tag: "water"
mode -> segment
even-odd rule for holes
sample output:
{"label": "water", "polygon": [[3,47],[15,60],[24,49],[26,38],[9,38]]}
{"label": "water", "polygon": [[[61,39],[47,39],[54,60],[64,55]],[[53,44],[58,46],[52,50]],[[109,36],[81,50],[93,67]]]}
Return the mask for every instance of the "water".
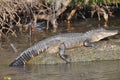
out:
{"label": "water", "polygon": [[84,62],[68,64],[49,65],[28,65],[24,67],[14,68],[16,67],[11,68],[7,66],[0,66],[0,68],[1,80],[2,80],[3,77],[8,76],[6,77],[11,77],[12,79],[13,80],[120,80],[120,75],[119,77],[120,71],[120,61],[98,61],[100,62],[96,61],[98,62]]}
{"label": "water", "polygon": [[[90,29],[98,28],[99,27],[103,25],[102,22],[99,22],[93,19],[92,21],[91,19],[86,22],[85,21],[75,22],[74,22],[70,25],[64,23],[60,25],[59,24],[59,29],[57,33],[53,33],[50,31],[46,32],[44,31],[34,32],[32,36],[27,35],[23,34],[19,34],[18,38],[12,38],[10,42],[6,42],[0,43],[0,80],[4,80],[2,79],[6,77],[13,79],[11,80],[120,80],[120,62],[119,60],[113,61],[102,61],[86,62],[82,62],[67,64],[48,65],[27,65],[24,67],[10,67],[8,66],[11,61],[13,61],[14,58],[21,52],[35,43],[36,43],[40,40],[45,38],[49,36],[63,33],[68,32],[84,32]],[[116,29],[120,30],[119,25],[120,25],[119,20],[120,19],[113,19],[115,20],[110,20],[109,24],[111,29]],[[16,48],[17,48],[18,52],[19,53],[15,53],[12,48],[11,49],[10,43],[13,43]]]}

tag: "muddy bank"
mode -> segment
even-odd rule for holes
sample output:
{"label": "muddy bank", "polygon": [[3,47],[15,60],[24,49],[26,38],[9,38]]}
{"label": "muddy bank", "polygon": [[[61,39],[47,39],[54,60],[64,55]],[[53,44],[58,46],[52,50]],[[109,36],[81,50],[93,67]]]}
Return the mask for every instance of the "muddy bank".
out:
{"label": "muddy bank", "polygon": [[[66,54],[70,56],[71,58],[71,62],[75,62],[86,61],[92,61],[107,60],[116,60],[120,59],[120,40],[118,39],[109,39],[111,40],[97,42],[96,44],[98,45],[98,48],[86,47],[82,46],[82,47],[72,49],[66,50]],[[65,61],[60,58],[58,52],[57,54],[53,54],[45,52],[46,53],[43,53],[36,57],[31,60],[30,60],[29,64],[54,64],[61,63],[65,63]]]}

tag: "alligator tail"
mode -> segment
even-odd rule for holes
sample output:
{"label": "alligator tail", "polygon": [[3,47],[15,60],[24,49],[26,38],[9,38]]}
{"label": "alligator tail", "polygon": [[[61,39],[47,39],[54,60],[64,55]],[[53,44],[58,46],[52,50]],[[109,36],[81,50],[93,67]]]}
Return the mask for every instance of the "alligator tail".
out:
{"label": "alligator tail", "polygon": [[29,48],[23,52],[22,51],[21,55],[16,58],[9,66],[13,67],[16,66],[22,66],[26,64],[31,58],[36,56],[40,54],[38,53],[41,53],[48,49],[51,45],[53,46],[57,44],[57,45],[60,44],[60,40],[49,41],[47,38],[46,40],[42,41],[41,41],[37,44]]}
{"label": "alligator tail", "polygon": [[22,66],[26,64],[31,58],[36,56],[40,54],[39,53],[43,52],[46,48],[43,46],[39,44],[38,44],[34,46],[29,48],[23,52],[20,54],[22,55],[20,55],[10,64],[8,65],[12,67],[15,66]]}
{"label": "alligator tail", "polygon": [[27,50],[25,51],[12,62],[9,66],[22,66],[27,62],[33,57],[38,55],[38,52],[34,50]]}

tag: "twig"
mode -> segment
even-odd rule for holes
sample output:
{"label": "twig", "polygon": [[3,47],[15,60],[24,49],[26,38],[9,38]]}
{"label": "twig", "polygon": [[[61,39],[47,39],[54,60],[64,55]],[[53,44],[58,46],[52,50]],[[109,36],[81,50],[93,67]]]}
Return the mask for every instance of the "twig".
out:
{"label": "twig", "polygon": [[12,42],[11,44],[10,42],[10,45],[15,53],[19,52],[18,51]]}

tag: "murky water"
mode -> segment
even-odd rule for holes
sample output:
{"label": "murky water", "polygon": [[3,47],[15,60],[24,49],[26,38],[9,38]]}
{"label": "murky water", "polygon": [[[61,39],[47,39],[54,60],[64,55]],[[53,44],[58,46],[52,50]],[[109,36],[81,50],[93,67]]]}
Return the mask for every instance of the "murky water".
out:
{"label": "murky water", "polygon": [[95,62],[85,62],[77,63],[67,64],[51,65],[28,65],[23,68],[9,68],[11,67],[1,65],[0,68],[0,74],[1,80],[2,80],[3,77],[11,77],[12,79],[13,80],[120,80],[120,61],[102,61],[98,62],[99,61]]}
{"label": "murky water", "polygon": [[[24,50],[35,43],[36,43],[42,39],[43,39],[49,36],[63,33],[68,32],[84,32],[90,29],[98,28],[99,27],[103,25],[103,23],[96,20],[91,20],[91,19],[86,22],[84,21],[74,22],[70,25],[64,23],[59,26],[60,27],[57,33],[53,33],[50,31],[44,31],[34,32],[32,36],[27,35],[23,34],[17,34],[19,35],[18,38],[13,38],[9,41],[0,43],[0,80],[3,80],[3,78],[8,77],[12,78],[12,80],[120,80],[120,61],[103,61],[85,62],[76,63],[66,64],[48,65],[28,65],[24,67],[17,67],[19,68],[14,67],[10,67],[8,66],[10,62],[15,59],[17,55]],[[116,29],[120,30],[120,26],[119,19],[113,19],[115,20],[110,20],[109,24],[111,29]],[[14,44],[14,46],[18,49],[16,50],[19,52],[15,53],[10,45],[10,43]]]}

